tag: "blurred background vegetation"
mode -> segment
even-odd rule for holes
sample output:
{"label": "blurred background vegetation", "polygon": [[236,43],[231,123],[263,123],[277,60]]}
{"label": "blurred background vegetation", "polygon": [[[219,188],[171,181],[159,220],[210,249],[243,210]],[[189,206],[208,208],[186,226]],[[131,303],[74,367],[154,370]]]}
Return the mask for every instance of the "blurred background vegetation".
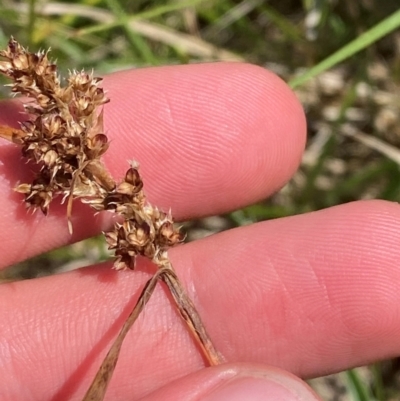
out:
{"label": "blurred background vegetation", "polygon": [[[22,1],[2,0],[0,6],[0,47],[4,48],[11,34],[32,50],[52,48],[52,58],[57,59],[61,73],[69,67],[95,69],[98,75],[122,69],[158,65],[230,60],[247,61],[272,70],[291,84],[303,104],[308,119],[308,144],[299,170],[284,188],[268,200],[224,216],[215,216],[185,224],[189,240],[239,225],[316,210],[358,199],[380,198],[396,201],[400,199],[400,152],[398,148],[400,144],[400,0],[361,0],[357,1],[335,0],[272,0],[268,1],[256,0],[81,0],[56,2],[39,0]],[[400,360],[391,360],[369,366],[310,381],[324,400],[341,401],[400,400]],[[5,270],[0,278],[3,282],[65,271],[107,259],[108,253],[101,238],[94,238],[40,256]],[[1,87],[0,97],[8,97],[7,88]]]}

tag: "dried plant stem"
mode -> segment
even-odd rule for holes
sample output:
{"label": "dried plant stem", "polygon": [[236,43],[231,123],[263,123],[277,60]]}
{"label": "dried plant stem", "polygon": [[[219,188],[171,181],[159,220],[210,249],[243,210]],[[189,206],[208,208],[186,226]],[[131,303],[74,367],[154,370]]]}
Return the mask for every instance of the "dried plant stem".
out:
{"label": "dried plant stem", "polygon": [[213,366],[223,363],[224,361],[222,357],[215,348],[195,307],[192,301],[185,291],[171,265],[171,267],[162,272],[161,279],[167,286],[172,295],[180,313],[183,319],[196,340],[196,341],[200,346],[204,355],[207,359],[208,363]]}
{"label": "dried plant stem", "polygon": [[82,401],[103,401],[109,383],[111,379],[117,363],[122,344],[128,332],[150,299],[156,287],[158,281],[161,280],[166,284],[172,295],[178,307],[179,312],[197,341],[201,347],[203,352],[209,363],[212,366],[222,363],[223,359],[213,345],[210,338],[207,333],[199,315],[193,303],[180,282],[171,265],[160,268],[147,282],[134,308],[125,322],[112,346],[103,361],[95,376],[91,385],[84,397]]}
{"label": "dried plant stem", "polygon": [[168,268],[164,268],[157,271],[153,277],[147,281],[135,306],[125,322],[111,348],[107,354],[100,367],[90,387],[86,393],[82,401],[101,401],[104,397],[119,357],[121,347],[126,335],[146,305],[154,291],[160,277]]}

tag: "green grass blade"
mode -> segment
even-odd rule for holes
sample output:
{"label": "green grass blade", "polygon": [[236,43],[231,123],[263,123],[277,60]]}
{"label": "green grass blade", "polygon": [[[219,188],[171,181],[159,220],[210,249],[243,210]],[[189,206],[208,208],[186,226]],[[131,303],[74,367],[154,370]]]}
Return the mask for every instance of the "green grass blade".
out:
{"label": "green grass blade", "polygon": [[375,401],[375,398],[373,397],[369,388],[363,381],[360,377],[358,373],[355,369],[351,369],[346,372],[348,380],[349,386],[350,391],[352,395],[352,399],[355,401]]}
{"label": "green grass blade", "polygon": [[300,32],[300,29],[297,28],[295,24],[291,22],[289,18],[281,14],[274,8],[266,4],[262,6],[263,13],[267,16],[270,21],[277,26],[287,39],[294,41],[296,43],[301,43],[305,41]]}
{"label": "green grass blade", "polygon": [[[158,6],[150,10],[145,11],[131,15],[127,15],[126,18],[128,22],[131,22],[138,19],[147,20],[154,18],[173,11],[178,11],[188,7],[192,7],[201,2],[204,2],[204,0],[192,0],[162,6]],[[78,31],[79,36],[91,34],[106,31],[111,29],[117,27],[124,25],[125,21],[117,20],[110,23],[102,23],[91,26],[87,28],[83,28]]]}
{"label": "green grass blade", "polygon": [[382,371],[382,365],[378,362],[371,366],[373,377],[374,388],[377,400],[380,401],[384,401],[388,399],[389,397],[387,393],[386,395],[386,391],[385,386],[383,382]]}
{"label": "green grass blade", "polygon": [[33,39],[35,23],[36,16],[35,9],[35,5],[36,1],[34,0],[30,0],[29,3],[28,21],[27,26],[27,31],[28,45],[32,45],[34,41]]}
{"label": "green grass blade", "polygon": [[398,10],[366,32],[359,36],[359,37],[337,51],[299,77],[293,79],[289,82],[290,88],[295,88],[303,84],[310,79],[331,68],[337,64],[359,52],[391,32],[400,27],[400,10]]}
{"label": "green grass blade", "polygon": [[139,52],[141,57],[145,62],[149,64],[154,65],[158,64],[156,58],[147,44],[142,38],[130,29],[128,22],[128,17],[125,11],[120,4],[118,0],[105,0],[108,6],[115,16],[121,22],[127,38],[130,43],[131,47]]}

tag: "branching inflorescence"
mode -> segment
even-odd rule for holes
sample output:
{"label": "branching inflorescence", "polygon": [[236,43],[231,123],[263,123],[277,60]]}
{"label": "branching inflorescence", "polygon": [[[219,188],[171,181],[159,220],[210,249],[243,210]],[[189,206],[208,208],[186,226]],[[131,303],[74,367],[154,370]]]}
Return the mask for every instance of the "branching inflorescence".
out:
{"label": "branching inflorescence", "polygon": [[151,259],[159,266],[164,266],[167,262],[166,250],[183,239],[173,224],[172,216],[159,210],[148,203],[143,192],[143,185],[136,162],[132,162],[122,182],[117,185],[100,159],[109,147],[108,139],[103,129],[103,113],[98,113],[98,108],[109,101],[100,85],[101,79],[84,72],[71,71],[66,86],[61,86],[57,72],[56,65],[50,62],[46,52],[30,53],[12,38],[6,50],[0,52],[5,61],[0,62],[0,72],[9,77],[13,81],[12,92],[27,96],[34,101],[24,104],[26,112],[33,118],[21,124],[21,129],[12,133],[11,138],[13,142],[22,146],[22,153],[24,157],[40,165],[40,170],[30,184],[25,183],[17,186],[16,191],[23,193],[28,206],[47,214],[51,202],[56,196],[61,195],[68,200],[68,212],[70,216],[73,198],[79,198],[97,211],[107,210],[123,216],[123,223],[115,225],[114,230],[105,234],[110,249],[115,250],[116,260],[114,265],[115,269],[134,268],[136,255],[142,255]]}
{"label": "branching inflorescence", "polygon": [[104,234],[110,250],[114,250],[116,258],[114,264],[115,269],[134,269],[136,256],[142,255],[152,260],[158,268],[156,275],[148,282],[138,302],[105,360],[84,400],[100,400],[113,371],[123,338],[148,300],[158,280],[164,281],[170,290],[183,318],[199,343],[210,364],[216,364],[221,361],[208,336],[192,302],[181,285],[168,258],[167,249],[182,241],[182,235],[174,225],[171,214],[163,212],[147,202],[138,168],[138,163],[132,162],[122,182],[116,183],[101,160],[101,156],[108,150],[109,142],[103,128],[103,112],[98,109],[109,101],[100,85],[101,79],[81,71],[71,71],[63,86],[55,64],[50,61],[47,52],[30,53],[12,37],[6,49],[0,52],[5,61],[0,61],[0,72],[12,80],[11,91],[29,98],[23,105],[30,118],[20,124],[20,130],[0,126],[0,136],[21,146],[25,158],[39,165],[39,170],[32,182],[18,185],[15,190],[23,194],[28,208],[39,209],[46,215],[52,200],[60,194],[67,203],[68,225],[72,233],[71,216],[73,199],[79,198],[98,212],[109,211],[121,216],[121,223],[116,223],[113,230]]}

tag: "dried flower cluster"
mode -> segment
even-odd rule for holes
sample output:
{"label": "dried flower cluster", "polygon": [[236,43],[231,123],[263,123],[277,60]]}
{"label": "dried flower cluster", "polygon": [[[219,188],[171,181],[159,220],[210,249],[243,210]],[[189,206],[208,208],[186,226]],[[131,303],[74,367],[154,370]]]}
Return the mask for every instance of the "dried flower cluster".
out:
{"label": "dried flower cluster", "polygon": [[142,255],[152,260],[160,267],[170,266],[166,251],[170,247],[182,241],[182,237],[179,231],[174,227],[172,216],[159,210],[148,203],[143,192],[143,183],[139,175],[137,163],[132,162],[131,167],[127,172],[123,181],[112,191],[108,192],[103,199],[98,198],[86,201],[97,210],[110,210],[124,217],[123,224],[116,223],[114,230],[105,234],[109,249],[115,250],[116,260],[113,266],[117,269],[122,269],[126,267],[133,269],[136,255]]}
{"label": "dried flower cluster", "polygon": [[116,258],[114,266],[118,269],[134,268],[135,256],[143,255],[151,259],[160,267],[168,264],[166,249],[182,241],[180,233],[173,225],[172,216],[153,207],[146,201],[137,163],[132,163],[121,184],[116,184],[100,159],[109,147],[108,139],[103,130],[103,113],[97,113],[98,108],[109,101],[99,84],[101,80],[88,73],[74,71],[70,72],[66,85],[62,86],[57,75],[56,65],[50,62],[46,52],[30,53],[11,37],[7,48],[0,53],[7,61],[0,62],[0,72],[12,80],[12,92],[30,97],[33,101],[24,105],[26,112],[33,118],[20,124],[22,129],[13,131],[11,139],[14,143],[21,145],[23,156],[40,165],[40,170],[31,183],[17,185],[16,191],[25,194],[25,201],[29,207],[41,209],[43,213],[47,214],[51,201],[58,195],[63,195],[68,201],[68,218],[70,214],[73,199],[78,197],[98,211],[107,210],[121,215],[124,220],[121,224],[117,223],[113,231],[105,234],[110,249],[115,250]]}
{"label": "dried flower cluster", "polygon": [[46,215],[52,198],[59,194],[78,196],[96,196],[104,192],[103,186],[93,179],[91,172],[99,162],[99,157],[108,149],[107,138],[102,132],[102,118],[96,114],[96,107],[108,101],[98,84],[100,80],[82,72],[72,72],[65,87],[60,86],[56,66],[49,61],[47,53],[41,52],[36,54],[28,52],[12,38],[6,49],[0,53],[7,61],[0,62],[0,72],[12,79],[12,92],[22,94],[34,99],[32,103],[25,104],[25,109],[33,118],[21,124],[21,132],[16,132],[12,138],[13,142],[22,145],[23,156],[41,165],[41,169],[31,184],[19,185],[16,190],[25,194],[27,204],[34,208],[40,208]]}

